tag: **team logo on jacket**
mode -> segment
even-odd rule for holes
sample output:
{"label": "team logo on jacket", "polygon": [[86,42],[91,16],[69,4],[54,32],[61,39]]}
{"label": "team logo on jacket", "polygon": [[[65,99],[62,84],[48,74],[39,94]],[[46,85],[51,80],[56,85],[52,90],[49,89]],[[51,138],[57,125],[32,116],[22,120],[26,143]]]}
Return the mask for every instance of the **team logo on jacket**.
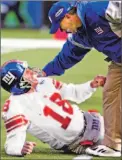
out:
{"label": "team logo on jacket", "polygon": [[99,35],[103,33],[104,32],[101,27],[98,27],[94,29],[97,34]]}

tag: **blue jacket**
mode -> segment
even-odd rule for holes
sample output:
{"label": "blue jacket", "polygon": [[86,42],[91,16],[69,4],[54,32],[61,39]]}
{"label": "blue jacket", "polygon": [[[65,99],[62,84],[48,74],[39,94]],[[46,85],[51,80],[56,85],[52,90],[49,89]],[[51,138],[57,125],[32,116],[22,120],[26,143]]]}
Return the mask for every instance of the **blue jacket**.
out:
{"label": "blue jacket", "polygon": [[[120,36],[121,31],[119,30],[121,30],[120,26],[122,25],[121,22],[121,17],[116,17],[116,15],[121,16],[112,11],[111,8],[113,8],[112,4],[113,5],[118,5],[114,2],[102,1],[103,2],[98,1],[100,2],[77,2],[76,5],[77,9],[77,13],[80,18],[82,22],[82,27],[78,29],[77,33],[74,34],[67,40],[59,54],[50,62],[43,68],[43,71],[46,72],[47,76],[52,75],[59,75],[63,74],[66,69],[70,68],[83,59],[83,58],[93,47],[100,52],[101,52],[105,55],[111,60],[116,62],[121,63],[121,54],[122,56],[121,49],[121,34]],[[114,9],[115,12],[118,12],[119,10]]]}

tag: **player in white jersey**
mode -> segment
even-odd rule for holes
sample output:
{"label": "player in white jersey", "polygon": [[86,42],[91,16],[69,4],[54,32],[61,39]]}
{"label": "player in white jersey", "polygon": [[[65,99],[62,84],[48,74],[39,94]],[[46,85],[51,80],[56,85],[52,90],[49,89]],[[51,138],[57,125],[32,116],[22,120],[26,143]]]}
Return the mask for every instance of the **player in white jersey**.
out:
{"label": "player in white jersey", "polygon": [[16,60],[12,60],[7,62],[2,66],[0,71],[1,79],[1,86],[7,91],[11,93],[11,95],[4,105],[2,115],[4,121],[7,134],[5,145],[5,150],[8,155],[21,156],[31,153],[36,143],[30,142],[26,142],[26,133],[28,132],[32,135],[36,137],[43,142],[49,144],[53,148],[57,150],[63,150],[66,152],[73,152],[78,154],[86,152],[87,154],[87,149],[90,149],[89,146],[93,146],[99,142],[103,138],[104,134],[104,128],[102,116],[98,113],[92,112],[82,112],[76,104],[71,104],[68,100],[78,103],[80,103],[91,97],[97,87],[104,85],[105,81],[105,77],[101,76],[97,76],[94,80],[87,82],[83,84],[66,84],[53,79],[48,77],[42,77],[40,72],[38,72],[28,66],[27,62],[23,61]]}

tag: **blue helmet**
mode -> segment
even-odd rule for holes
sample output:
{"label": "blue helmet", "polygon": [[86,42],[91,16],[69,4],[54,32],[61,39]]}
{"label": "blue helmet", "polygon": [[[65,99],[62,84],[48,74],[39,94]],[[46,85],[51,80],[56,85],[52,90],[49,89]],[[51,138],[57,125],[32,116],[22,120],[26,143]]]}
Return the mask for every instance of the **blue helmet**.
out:
{"label": "blue helmet", "polygon": [[23,74],[26,68],[28,68],[28,65],[26,61],[12,60],[11,60],[7,62],[3,64],[3,65],[0,70],[0,72],[1,84],[2,88],[11,93],[16,94],[20,94],[25,93],[29,90],[31,86],[28,84],[27,83],[29,82],[24,82],[22,78],[23,76]]}

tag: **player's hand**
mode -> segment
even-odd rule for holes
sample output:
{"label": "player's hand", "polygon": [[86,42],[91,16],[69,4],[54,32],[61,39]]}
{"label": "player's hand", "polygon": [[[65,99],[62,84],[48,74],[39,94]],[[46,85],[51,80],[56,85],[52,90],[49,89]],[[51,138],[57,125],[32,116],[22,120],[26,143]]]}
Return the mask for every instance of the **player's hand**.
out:
{"label": "player's hand", "polygon": [[24,147],[23,145],[22,152],[21,150],[22,155],[31,154],[33,150],[33,149],[36,145],[36,143],[34,142],[25,142]]}
{"label": "player's hand", "polygon": [[93,88],[97,88],[101,86],[102,87],[103,87],[106,81],[106,77],[104,76],[103,76],[100,75],[96,76],[90,84],[91,87]]}

